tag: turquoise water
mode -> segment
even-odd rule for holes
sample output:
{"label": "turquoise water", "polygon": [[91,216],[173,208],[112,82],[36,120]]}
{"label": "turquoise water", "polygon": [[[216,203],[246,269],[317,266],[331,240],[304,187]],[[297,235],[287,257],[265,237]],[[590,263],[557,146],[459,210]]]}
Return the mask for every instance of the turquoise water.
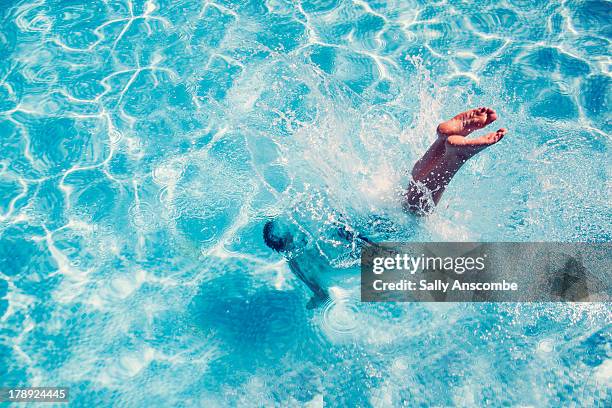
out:
{"label": "turquoise water", "polygon": [[[0,0],[0,385],[69,386],[74,406],[402,406],[457,405],[610,406],[612,377],[611,316],[610,304],[364,304],[358,298],[355,249],[333,237],[334,221],[338,217],[375,238],[405,241],[611,241],[610,74],[611,2],[602,1],[489,1],[469,2],[367,1],[131,1]],[[509,132],[502,142],[470,161],[453,180],[434,215],[417,221],[401,211],[398,198],[414,163],[434,139],[438,122],[475,106],[492,106]],[[311,293],[291,273],[284,259],[264,246],[260,229],[269,218],[293,218],[340,277],[330,302],[312,311],[305,308]]]}

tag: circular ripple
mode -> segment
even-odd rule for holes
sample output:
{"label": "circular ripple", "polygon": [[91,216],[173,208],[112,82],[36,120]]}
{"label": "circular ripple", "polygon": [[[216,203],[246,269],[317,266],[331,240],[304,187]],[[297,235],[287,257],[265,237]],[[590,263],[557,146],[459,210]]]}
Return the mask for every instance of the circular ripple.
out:
{"label": "circular ripple", "polygon": [[358,327],[358,311],[356,305],[355,300],[348,297],[346,298],[332,299],[324,304],[323,307],[321,327],[323,334],[331,340],[344,340],[353,336]]}
{"label": "circular ripple", "polygon": [[130,221],[133,226],[140,231],[145,232],[151,231],[155,229],[157,225],[157,217],[153,209],[150,204],[146,203],[139,203],[132,205],[128,211]]}
{"label": "circular ripple", "polygon": [[554,343],[549,339],[544,339],[538,343],[537,350],[540,352],[545,353],[549,353],[553,351],[554,349]]}
{"label": "circular ripple", "polygon": [[174,161],[169,163],[165,163],[156,167],[153,171],[152,174],[153,179],[156,184],[166,186],[175,184],[181,177],[185,169],[184,163],[180,161]]}
{"label": "circular ripple", "polygon": [[111,127],[108,132],[108,142],[110,146],[117,146],[119,143],[123,138],[123,133],[119,131],[113,127]]}

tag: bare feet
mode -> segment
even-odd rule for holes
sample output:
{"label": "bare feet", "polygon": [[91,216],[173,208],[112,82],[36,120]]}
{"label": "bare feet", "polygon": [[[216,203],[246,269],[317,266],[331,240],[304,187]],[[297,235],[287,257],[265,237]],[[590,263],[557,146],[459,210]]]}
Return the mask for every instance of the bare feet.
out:
{"label": "bare feet", "polygon": [[466,139],[464,138],[475,130],[480,129],[488,125],[497,119],[497,114],[492,108],[482,107],[466,111],[457,115],[452,119],[442,123],[438,126],[437,131],[439,137],[425,154],[418,160],[413,168],[412,173],[413,178],[417,179],[423,174],[429,173],[435,166],[439,158],[443,157],[456,156],[456,158],[464,161],[485,148],[495,143],[501,139],[505,133],[505,129],[501,129],[494,133],[474,139]]}
{"label": "bare feet", "polygon": [[467,160],[487,147],[496,143],[504,137],[507,131],[503,128],[491,133],[472,139],[465,138],[471,133],[488,125],[497,119],[497,113],[492,109],[483,107],[466,111],[439,125],[437,131],[439,136],[415,165],[412,172],[413,179],[410,183],[405,195],[404,205],[407,210],[420,215],[425,215],[431,212],[438,203],[445,189],[455,174]]}
{"label": "bare feet", "polygon": [[456,135],[450,136],[446,139],[447,149],[445,153],[460,156],[466,160],[487,147],[496,143],[504,137],[507,131],[506,129],[502,128],[496,131],[474,139],[469,139],[463,136]]}
{"label": "bare feet", "polygon": [[488,125],[497,119],[497,114],[493,109],[482,107],[480,108],[472,109],[457,115],[452,119],[442,123],[437,127],[437,132],[440,137],[446,137],[454,135],[466,136],[475,130],[480,129]]}

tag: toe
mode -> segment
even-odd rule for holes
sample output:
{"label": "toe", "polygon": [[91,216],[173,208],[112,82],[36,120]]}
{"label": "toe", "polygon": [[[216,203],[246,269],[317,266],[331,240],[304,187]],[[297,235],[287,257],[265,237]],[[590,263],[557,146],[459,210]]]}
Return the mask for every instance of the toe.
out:
{"label": "toe", "polygon": [[487,122],[490,123],[496,120],[497,119],[497,115],[495,111],[493,109],[489,108],[486,109],[487,118]]}
{"label": "toe", "polygon": [[491,134],[493,143],[497,143],[499,141],[505,136],[506,130],[503,128],[500,129],[495,132],[496,133]]}

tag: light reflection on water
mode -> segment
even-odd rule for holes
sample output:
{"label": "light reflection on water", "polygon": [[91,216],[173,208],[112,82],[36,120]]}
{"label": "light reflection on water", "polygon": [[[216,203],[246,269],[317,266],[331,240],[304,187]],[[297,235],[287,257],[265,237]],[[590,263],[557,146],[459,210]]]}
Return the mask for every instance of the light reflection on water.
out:
{"label": "light reflection on water", "polygon": [[[610,4],[603,1],[536,2],[520,1],[441,2],[391,1],[88,1],[8,1],[0,9],[0,376],[7,385],[70,386],[76,405],[200,405],[279,406],[312,404],[364,406],[439,405],[517,405],[600,404],[609,399],[610,310],[607,304],[491,305],[359,304],[354,281],[338,289],[331,301],[312,311],[305,307],[311,295],[261,239],[262,224],[271,217],[292,215],[335,266],[354,266],[355,258],[330,236],[339,213],[347,224],[380,240],[610,241],[609,196]],[[482,105],[495,107],[509,137],[462,168],[433,217],[417,221],[402,213],[397,198],[416,159],[433,140],[437,123],[467,108]]]}

